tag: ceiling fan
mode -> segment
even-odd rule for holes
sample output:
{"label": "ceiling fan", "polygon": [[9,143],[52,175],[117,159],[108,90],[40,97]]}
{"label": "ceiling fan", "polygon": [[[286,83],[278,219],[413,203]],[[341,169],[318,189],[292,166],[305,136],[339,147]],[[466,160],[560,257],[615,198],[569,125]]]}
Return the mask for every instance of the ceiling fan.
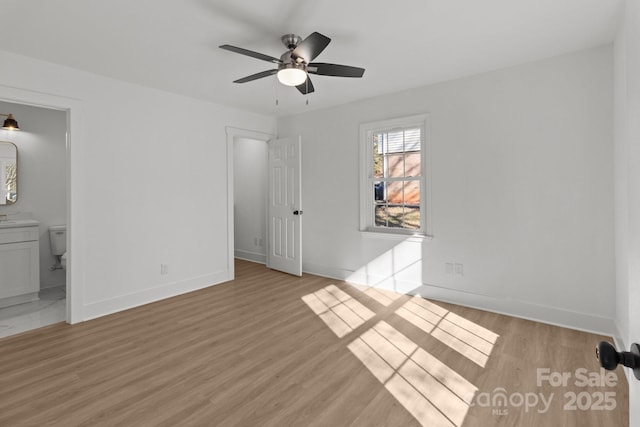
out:
{"label": "ceiling fan", "polygon": [[361,78],[366,70],[362,68],[336,64],[312,62],[330,43],[331,39],[315,31],[304,40],[295,34],[282,35],[281,40],[288,49],[279,59],[274,57],[249,50],[225,44],[218,47],[226,50],[277,64],[277,69],[266,70],[234,81],[234,83],[244,83],[277,74],[278,79],[283,85],[294,86],[303,94],[314,93],[314,88],[308,74],[312,74],[329,76]]}

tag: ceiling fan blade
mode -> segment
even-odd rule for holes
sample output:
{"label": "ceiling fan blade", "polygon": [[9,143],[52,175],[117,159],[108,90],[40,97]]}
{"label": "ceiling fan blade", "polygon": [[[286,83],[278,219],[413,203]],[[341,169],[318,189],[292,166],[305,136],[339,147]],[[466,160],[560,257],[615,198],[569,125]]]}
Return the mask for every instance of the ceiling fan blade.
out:
{"label": "ceiling fan blade", "polygon": [[303,83],[295,87],[304,95],[314,92],[314,87],[309,76],[307,74],[307,80]]}
{"label": "ceiling fan blade", "polygon": [[309,63],[308,66],[308,72],[313,74],[330,76],[345,77],[352,77],[359,78],[363,76],[365,69],[357,67],[336,64],[324,63]]}
{"label": "ceiling fan blade", "polygon": [[234,83],[244,83],[262,78],[270,76],[275,74],[279,71],[275,69],[271,70],[269,70],[254,74],[234,81]]}
{"label": "ceiling fan blade", "polygon": [[277,58],[249,50],[225,44],[218,47],[219,48],[251,57],[269,62],[277,63],[277,64],[281,63],[281,60]]}
{"label": "ceiling fan blade", "polygon": [[331,39],[317,32],[314,32],[309,36],[298,44],[291,54],[292,58],[297,60],[300,59],[307,63],[311,62],[314,59],[325,49],[330,42]]}

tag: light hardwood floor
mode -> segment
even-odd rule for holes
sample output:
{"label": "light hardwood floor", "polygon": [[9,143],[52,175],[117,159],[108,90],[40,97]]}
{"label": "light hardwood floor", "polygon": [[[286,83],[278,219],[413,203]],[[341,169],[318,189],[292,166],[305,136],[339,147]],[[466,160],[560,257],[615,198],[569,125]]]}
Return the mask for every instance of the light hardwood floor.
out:
{"label": "light hardwood floor", "polygon": [[[503,426],[628,426],[628,385],[620,367],[612,374],[617,380],[615,386],[601,385],[594,347],[604,337],[438,302],[351,285],[310,275],[299,278],[268,270],[264,266],[238,260],[234,281],[73,326],[58,324],[0,340],[0,426],[444,426],[470,427]],[[544,379],[538,386],[538,370],[547,368],[552,381],[568,373],[566,384],[552,384]],[[581,385],[581,368],[592,375],[593,385]]]}

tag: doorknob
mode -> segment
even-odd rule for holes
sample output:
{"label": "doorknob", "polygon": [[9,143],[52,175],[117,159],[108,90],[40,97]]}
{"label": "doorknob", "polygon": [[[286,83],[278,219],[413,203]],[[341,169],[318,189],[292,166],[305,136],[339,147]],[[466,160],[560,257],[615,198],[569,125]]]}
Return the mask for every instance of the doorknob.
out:
{"label": "doorknob", "polygon": [[604,341],[599,343],[596,349],[596,355],[602,367],[608,370],[614,370],[618,364],[621,364],[632,369],[636,378],[640,380],[640,345],[636,343],[633,343],[629,352],[618,352],[613,345]]}
{"label": "doorknob", "polygon": [[294,210],[293,213],[293,215],[303,215],[303,211],[301,210]]}

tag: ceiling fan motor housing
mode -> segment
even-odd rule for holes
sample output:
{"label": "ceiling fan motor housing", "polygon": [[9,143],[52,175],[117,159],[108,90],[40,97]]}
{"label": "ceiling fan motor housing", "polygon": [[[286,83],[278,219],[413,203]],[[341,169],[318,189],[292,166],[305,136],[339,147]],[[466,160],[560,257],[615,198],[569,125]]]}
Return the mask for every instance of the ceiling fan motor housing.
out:
{"label": "ceiling fan motor housing", "polygon": [[307,72],[307,64],[303,61],[294,60],[291,56],[291,51],[286,51],[280,58],[281,62],[278,66],[278,70],[290,68],[294,68],[303,70],[303,71]]}
{"label": "ceiling fan motor housing", "polygon": [[302,40],[303,39],[299,36],[294,34],[286,34],[281,37],[282,44],[283,43],[289,50],[294,50],[297,46]]}

